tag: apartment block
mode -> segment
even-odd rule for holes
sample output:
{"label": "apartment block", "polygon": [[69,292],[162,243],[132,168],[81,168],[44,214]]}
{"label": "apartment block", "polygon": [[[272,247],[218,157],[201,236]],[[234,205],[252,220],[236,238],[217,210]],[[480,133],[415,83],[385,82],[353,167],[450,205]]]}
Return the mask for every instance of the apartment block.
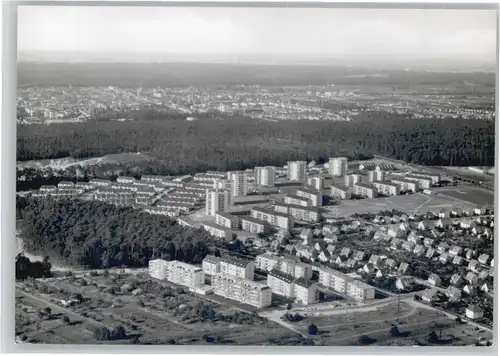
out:
{"label": "apartment block", "polygon": [[352,280],[347,283],[347,295],[361,301],[375,299],[375,289],[371,286],[358,280]]}
{"label": "apartment block", "polygon": [[371,182],[377,182],[384,181],[385,179],[385,172],[381,170],[371,170],[367,172],[368,176],[368,181]]}
{"label": "apartment block", "polygon": [[275,186],[276,172],[276,168],[271,166],[266,166],[268,167],[255,167],[254,173],[255,181],[255,185],[258,186],[273,187]]}
{"label": "apartment block", "polygon": [[331,197],[343,200],[347,200],[351,199],[352,192],[350,188],[346,187],[330,185],[330,195]]}
{"label": "apartment block", "polygon": [[201,288],[204,284],[204,275],[203,270],[199,267],[194,266],[180,261],[170,261],[168,268],[167,278],[170,282],[185,286],[192,289],[196,289]]}
{"label": "apartment block", "polygon": [[307,207],[295,205],[275,203],[274,208],[276,212],[285,213],[293,217],[294,221],[298,220],[306,222],[316,223],[320,221],[322,216],[321,211],[314,207]]}
{"label": "apartment block", "polygon": [[340,272],[327,267],[319,268],[319,283],[340,293],[347,293],[347,285],[351,278]]}
{"label": "apartment block", "polygon": [[223,212],[227,210],[229,206],[230,197],[230,192],[224,189],[207,189],[206,194],[206,214],[210,216],[214,216],[218,212]]}
{"label": "apartment block", "polygon": [[120,176],[122,177],[118,177],[116,180],[117,183],[127,184],[131,184],[135,182],[136,180],[136,178],[132,177]]}
{"label": "apartment block", "polygon": [[310,177],[308,178],[307,179],[307,185],[311,187],[320,191],[323,189],[324,185],[324,178],[322,177]]}
{"label": "apartment block", "polygon": [[309,280],[302,278],[298,278],[293,282],[294,296],[296,301],[300,302],[305,305],[309,305],[317,303],[319,299],[319,295],[318,284]]}
{"label": "apartment block", "polygon": [[329,172],[332,176],[337,177],[341,177],[346,175],[347,174],[348,166],[348,159],[345,157],[334,157],[329,159],[328,166]]}
{"label": "apartment block", "polygon": [[154,278],[162,280],[166,279],[168,276],[168,272],[169,262],[165,260],[161,259],[156,259],[154,260],[150,260],[149,263],[149,275],[153,278]]}
{"label": "apartment block", "polygon": [[254,280],[254,273],[255,265],[253,261],[238,258],[230,256],[225,256],[220,258],[220,269],[221,273],[225,273],[231,275],[250,280]]}
{"label": "apartment block", "polygon": [[363,182],[363,176],[360,174],[347,174],[344,179],[344,183],[346,187],[352,187],[354,184]]}
{"label": "apartment block", "polygon": [[267,284],[272,289],[272,293],[283,296],[287,298],[292,298],[305,305],[315,304],[318,300],[318,287],[317,283],[301,278],[295,278],[285,273],[273,269],[268,275]]}
{"label": "apartment block", "polygon": [[294,296],[293,284],[294,278],[292,276],[276,270],[273,270],[268,273],[267,280],[267,285],[272,289],[272,293],[289,298],[293,298]]}
{"label": "apartment block", "polygon": [[430,179],[433,185],[436,185],[440,183],[441,181],[441,176],[437,174],[434,174],[422,172],[411,172],[411,174],[412,176],[421,178]]}
{"label": "apartment block", "polygon": [[400,191],[407,191],[415,192],[418,190],[419,186],[417,182],[405,179],[399,178],[395,178],[397,179],[391,179],[392,183],[397,185],[400,187]]}
{"label": "apartment block", "polygon": [[202,224],[203,229],[208,232],[211,235],[218,238],[218,239],[223,240],[229,242],[233,240],[233,234],[232,230],[223,227],[214,223],[210,222],[206,222]]}
{"label": "apartment block", "polygon": [[272,292],[270,287],[260,283],[238,277],[223,273],[219,273],[212,276],[211,286],[215,294],[223,297],[254,306],[258,308],[264,308],[270,306],[272,303]]}
{"label": "apartment block", "polygon": [[233,184],[233,194],[231,194],[235,197],[242,196],[246,196],[248,193],[248,185],[247,174],[243,171],[236,171],[234,172],[228,172],[227,176],[229,180],[231,180]]}
{"label": "apartment block", "polygon": [[377,188],[370,184],[358,183],[353,186],[353,194],[363,197],[368,198],[373,198],[377,197]]}
{"label": "apartment block", "polygon": [[202,269],[205,274],[205,275],[209,275],[211,276],[220,273],[220,258],[212,255],[207,255],[202,262]]}
{"label": "apartment block", "polygon": [[179,209],[172,209],[157,207],[146,207],[148,208],[144,208],[144,211],[150,214],[155,215],[161,215],[171,217],[177,217],[181,214],[180,213]]}
{"label": "apartment block", "polygon": [[296,194],[298,197],[307,199],[309,202],[308,206],[312,206],[316,207],[324,205],[323,204],[323,197],[320,191],[314,188],[310,187],[302,187],[297,189]]}
{"label": "apartment block", "polygon": [[311,206],[311,203],[309,199],[295,195],[288,195],[284,197],[284,200],[285,204],[297,205],[306,207]]}
{"label": "apartment block", "polygon": [[272,210],[269,210],[257,207],[251,210],[251,215],[254,219],[266,221],[271,225],[276,226],[283,229],[290,229],[293,225],[292,220],[293,219],[286,214],[278,213]]}
{"label": "apartment block", "polygon": [[246,231],[254,233],[260,233],[267,234],[270,232],[270,228],[269,224],[265,221],[256,219],[251,217],[252,216],[242,216],[241,219],[241,230]]}
{"label": "apartment block", "polygon": [[376,188],[378,193],[381,194],[388,196],[395,196],[400,194],[400,188],[398,185],[389,183],[387,182],[372,182],[373,186]]}
{"label": "apartment block", "polygon": [[301,262],[298,258],[294,258],[288,257],[278,256],[268,253],[264,253],[256,257],[256,267],[263,271],[269,272],[272,270],[276,270],[288,275],[290,275],[295,278],[299,278],[312,279],[312,266],[306,263]]}
{"label": "apartment block", "polygon": [[230,207],[234,205],[234,183],[232,180],[228,179],[215,179],[213,183],[213,189],[221,190],[225,190],[229,193],[228,196],[228,207]]}
{"label": "apartment block", "polygon": [[304,181],[306,180],[306,176],[307,162],[305,161],[289,161],[287,167],[288,165],[288,179],[291,181]]}
{"label": "apartment block", "polygon": [[239,229],[240,224],[239,221],[239,217],[228,213],[222,212],[218,211],[220,212],[215,213],[215,220],[216,224],[221,226],[227,229],[235,230]]}
{"label": "apartment block", "polygon": [[404,178],[407,180],[416,182],[418,185],[419,189],[430,189],[432,186],[432,180],[429,178],[424,177],[420,176],[408,175]]}

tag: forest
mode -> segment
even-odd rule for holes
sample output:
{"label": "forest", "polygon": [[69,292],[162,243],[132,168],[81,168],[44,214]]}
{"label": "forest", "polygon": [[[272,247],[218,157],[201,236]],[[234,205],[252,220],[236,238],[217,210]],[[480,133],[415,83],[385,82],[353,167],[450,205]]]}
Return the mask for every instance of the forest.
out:
{"label": "forest", "polygon": [[19,125],[17,136],[17,157],[18,161],[67,157],[82,158],[102,156],[108,154],[128,152],[140,152],[153,157],[154,161],[141,164],[133,164],[138,174],[187,174],[210,170],[224,170],[243,169],[260,165],[282,165],[288,160],[308,160],[336,155],[345,155],[355,159],[363,155],[378,154],[422,165],[463,166],[492,166],[494,162],[494,144],[495,130],[494,121],[442,119],[411,119],[399,118],[385,119],[374,113],[357,122],[301,121],[270,122],[243,118],[204,119],[192,121],[169,120],[169,116],[147,120],[147,113],[138,120],[118,123],[109,121],[94,120],[79,124],[35,125]]}
{"label": "forest", "polygon": [[34,199],[18,197],[16,207],[17,220],[20,219],[21,235],[26,251],[55,258],[71,265],[80,265],[92,268],[103,268],[127,266],[132,267],[146,267],[149,260],[155,258],[174,259],[191,263],[200,263],[208,252],[220,254],[216,246],[224,248],[225,246],[216,241],[204,230],[179,226],[175,220],[165,217],[152,215],[130,208],[121,208],[104,203],[73,200]]}

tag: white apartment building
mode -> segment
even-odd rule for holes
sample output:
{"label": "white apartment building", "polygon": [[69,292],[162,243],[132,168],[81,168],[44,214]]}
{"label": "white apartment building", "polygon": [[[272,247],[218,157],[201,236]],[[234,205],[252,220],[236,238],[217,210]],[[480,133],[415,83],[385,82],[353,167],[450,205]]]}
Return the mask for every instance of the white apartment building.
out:
{"label": "white apartment building", "polygon": [[385,179],[385,172],[381,170],[372,170],[368,171],[368,180],[369,182],[384,181]]}
{"label": "white apartment building", "polygon": [[229,172],[227,173],[228,179],[230,179],[233,183],[233,194],[231,194],[235,197],[248,195],[248,185],[247,174],[243,171],[236,171],[234,172]]}
{"label": "white apartment building", "polygon": [[361,301],[375,299],[375,289],[371,286],[358,280],[352,280],[347,283],[347,295]]}
{"label": "white apartment building", "polygon": [[351,199],[352,192],[350,188],[346,187],[337,186],[331,185],[330,188],[330,195],[331,197],[343,200],[347,200]]}
{"label": "white apartment building", "polygon": [[418,182],[409,180],[398,178],[394,179],[391,179],[391,182],[399,186],[401,191],[407,191],[416,192],[418,189]]}
{"label": "white apartment building", "polygon": [[311,205],[311,203],[309,199],[295,195],[288,195],[284,197],[284,203],[286,204],[302,206],[307,207]]}
{"label": "white apartment building", "polygon": [[353,188],[352,193],[359,196],[369,198],[373,198],[377,197],[377,188],[370,184],[358,183],[353,186]]}
{"label": "white apartment building", "polygon": [[433,185],[435,185],[439,184],[441,180],[441,176],[439,175],[429,173],[421,172],[411,172],[411,174],[412,176],[421,178],[430,179]]}
{"label": "white apartment building", "polygon": [[291,181],[304,181],[306,180],[306,176],[307,162],[305,161],[289,161],[288,164],[288,179]]}
{"label": "white apartment building", "polygon": [[211,222],[206,222],[202,224],[203,229],[213,236],[216,237],[221,240],[227,241],[229,242],[233,240],[233,235],[232,230],[226,228]]}
{"label": "white apartment building", "polygon": [[268,167],[255,167],[254,173],[255,181],[255,185],[258,186],[273,187],[275,186],[276,172],[276,168],[271,166],[266,166]]}
{"label": "white apartment building", "polygon": [[135,182],[137,180],[133,177],[131,177],[121,176],[116,179],[116,182],[119,183],[130,184]]}
{"label": "white apartment building", "polygon": [[308,199],[309,201],[309,206],[313,206],[315,207],[322,206],[323,204],[323,197],[320,191],[315,189],[316,188],[308,187],[302,187],[298,189],[297,188],[296,194],[298,197]]}
{"label": "white apartment building", "polygon": [[254,219],[266,221],[271,225],[276,226],[283,229],[290,229],[293,225],[292,218],[285,214],[280,213],[257,207],[251,210],[251,215]]}
{"label": "white apartment building", "polygon": [[225,256],[220,258],[220,269],[221,273],[225,273],[231,275],[250,280],[254,280],[254,273],[255,265],[253,261],[246,260],[233,257]]}
{"label": "white apartment building", "polygon": [[294,296],[296,301],[300,302],[305,305],[309,305],[317,303],[319,300],[319,295],[318,284],[302,278],[298,278],[293,282]]}
{"label": "white apartment building", "polygon": [[202,269],[205,274],[211,276],[220,273],[220,258],[212,255],[207,255],[202,262]]}
{"label": "white apartment building", "polygon": [[422,176],[407,175],[405,178],[406,180],[415,181],[420,189],[430,189],[432,186],[432,181],[430,178],[420,177]]}
{"label": "white apartment building", "polygon": [[218,212],[223,212],[228,210],[229,204],[229,198],[230,192],[226,190],[222,189],[207,189],[206,194],[206,214],[210,216],[214,216]]}
{"label": "white apartment building", "polygon": [[316,189],[319,191],[320,191],[323,189],[324,185],[324,178],[322,177],[309,177],[311,178],[307,178],[307,185]]}
{"label": "white apartment building", "polygon": [[268,273],[267,280],[267,284],[272,291],[272,293],[289,298],[293,298],[294,296],[293,284],[294,278],[292,276],[276,270],[273,270]]}
{"label": "white apartment building", "polygon": [[222,179],[218,178],[213,181],[213,189],[224,190],[228,191],[229,192],[228,197],[228,207],[230,207],[234,205],[234,183],[232,180],[228,179]]}
{"label": "white apartment building", "polygon": [[360,174],[347,174],[344,179],[344,183],[346,187],[352,187],[354,184],[363,182],[363,176]]}
{"label": "white apartment building", "polygon": [[340,293],[347,293],[347,284],[351,279],[344,274],[338,271],[325,267],[321,267],[319,270],[319,283]]}
{"label": "white apartment building", "polygon": [[169,262],[165,260],[161,259],[157,259],[153,260],[149,260],[149,273],[150,277],[162,280],[166,279],[168,276],[168,272]]}
{"label": "white apartment building", "polygon": [[378,193],[381,194],[389,196],[395,196],[400,194],[400,188],[398,185],[389,183],[387,182],[372,182],[373,186],[377,189]]}
{"label": "white apartment building", "polygon": [[270,287],[257,282],[222,273],[220,273],[212,276],[211,286],[214,292],[214,294],[243,303],[248,304],[260,308],[264,308],[270,306],[272,303],[272,292]]}
{"label": "white apartment building", "polygon": [[223,212],[218,211],[220,212],[215,213],[215,223],[227,229],[235,230],[239,229],[239,220],[238,216]]}
{"label": "white apartment building", "polygon": [[204,284],[204,275],[203,270],[199,267],[194,266],[180,261],[169,261],[167,279],[168,281],[194,289],[201,288]]}
{"label": "white apartment building", "polygon": [[345,176],[347,174],[348,168],[348,159],[345,157],[334,157],[329,159],[328,166],[329,172],[332,176],[337,177]]}
{"label": "white apartment building", "polygon": [[272,289],[272,293],[283,296],[287,298],[294,298],[296,301],[306,305],[317,303],[318,299],[318,287],[317,283],[306,280],[303,278],[295,278],[290,275],[284,273],[273,269],[268,275],[267,284]]}
{"label": "white apartment building", "polygon": [[321,211],[314,207],[306,207],[302,206],[285,204],[275,203],[274,208],[275,211],[283,214],[287,214],[295,220],[293,221],[298,220],[306,222],[316,223],[321,220]]}
{"label": "white apartment building", "polygon": [[241,230],[246,231],[258,234],[259,233],[267,234],[270,230],[270,226],[269,225],[266,221],[260,220],[253,218],[250,216],[245,216],[240,218],[241,220]]}
{"label": "white apartment building", "polygon": [[288,257],[278,256],[268,253],[263,253],[265,254],[258,255],[256,259],[256,267],[261,270],[268,272],[272,270],[276,270],[280,272],[285,274],[290,275],[295,278],[300,278],[311,279],[313,273],[312,266],[306,263],[301,262],[298,258],[292,258]]}

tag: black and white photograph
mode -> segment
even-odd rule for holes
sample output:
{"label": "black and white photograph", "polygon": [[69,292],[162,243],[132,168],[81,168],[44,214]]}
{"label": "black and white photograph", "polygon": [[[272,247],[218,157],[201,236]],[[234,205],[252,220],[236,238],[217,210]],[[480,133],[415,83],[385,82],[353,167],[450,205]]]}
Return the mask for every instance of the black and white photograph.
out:
{"label": "black and white photograph", "polygon": [[193,345],[205,347],[206,352],[231,346],[365,346],[364,351],[377,346],[466,347],[494,347],[495,227],[495,137],[498,5],[482,8],[423,5],[415,7],[333,4],[309,6],[213,4],[57,5],[21,5],[17,7],[17,85],[15,233],[15,295],[15,343],[20,344],[63,345]]}

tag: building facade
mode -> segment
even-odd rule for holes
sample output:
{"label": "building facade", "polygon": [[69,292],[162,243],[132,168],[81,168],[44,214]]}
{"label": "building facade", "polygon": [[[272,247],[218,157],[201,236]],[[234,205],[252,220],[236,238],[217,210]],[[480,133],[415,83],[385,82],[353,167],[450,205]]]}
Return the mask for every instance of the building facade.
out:
{"label": "building facade", "polygon": [[324,185],[324,178],[322,177],[309,177],[311,178],[307,178],[307,185],[311,187],[320,191],[323,189]]}
{"label": "building facade", "polygon": [[167,280],[173,283],[185,286],[192,289],[196,289],[200,288],[205,285],[205,280],[203,270],[199,267],[194,266],[180,261],[170,261],[168,267]]}
{"label": "building facade", "polygon": [[324,205],[323,204],[323,197],[320,191],[314,188],[310,187],[302,187],[298,189],[297,188],[296,195],[299,197],[307,199],[309,202],[308,206],[312,206],[316,207]]}
{"label": "building facade", "polygon": [[331,197],[343,200],[347,200],[351,199],[352,191],[350,188],[331,185],[330,188],[330,195]]}
{"label": "building facade", "polygon": [[233,192],[232,196],[236,197],[249,195],[248,194],[248,182],[246,173],[243,171],[237,171],[233,172],[228,172],[228,179],[232,180],[233,186]]}
{"label": "building facade", "polygon": [[306,180],[307,161],[289,161],[288,164],[288,179],[291,181],[300,181],[302,182]]}
{"label": "building facade", "polygon": [[256,167],[254,171],[255,183],[256,186],[273,187],[275,186],[276,172],[276,171],[275,167],[269,166],[265,167]]}
{"label": "building facade", "polygon": [[367,198],[373,198],[377,197],[377,188],[370,184],[358,183],[353,186],[353,190],[352,193],[358,196],[364,197]]}
{"label": "building facade", "polygon": [[398,185],[389,183],[387,182],[378,182],[378,181],[372,183],[375,188],[376,188],[378,193],[381,194],[388,196],[395,196],[400,194],[400,188]]}
{"label": "building facade", "polygon": [[381,170],[371,170],[369,171],[368,172],[368,181],[371,182],[377,182],[384,181],[385,179],[385,172]]}
{"label": "building facade", "polygon": [[370,300],[375,298],[375,291],[374,287],[362,282],[357,280],[347,282],[347,290],[346,294],[356,299],[361,301]]}
{"label": "building facade", "polygon": [[328,164],[329,172],[332,176],[337,177],[341,177],[346,175],[347,174],[348,166],[348,159],[345,157],[334,157],[329,160]]}
{"label": "building facade", "polygon": [[249,216],[244,216],[246,217],[241,217],[241,229],[244,231],[252,232],[253,233],[257,233],[268,234],[270,231],[270,227],[268,223],[266,221],[255,219]]}
{"label": "building facade", "polygon": [[270,287],[260,283],[223,273],[212,275],[212,282],[211,286],[215,294],[223,297],[254,306],[258,308],[264,308],[270,306],[272,303],[272,292]]}
{"label": "building facade", "polygon": [[228,190],[222,189],[207,189],[206,194],[206,214],[210,216],[214,216],[218,212],[225,212],[229,208],[229,204],[230,198],[229,200],[230,193]]}

